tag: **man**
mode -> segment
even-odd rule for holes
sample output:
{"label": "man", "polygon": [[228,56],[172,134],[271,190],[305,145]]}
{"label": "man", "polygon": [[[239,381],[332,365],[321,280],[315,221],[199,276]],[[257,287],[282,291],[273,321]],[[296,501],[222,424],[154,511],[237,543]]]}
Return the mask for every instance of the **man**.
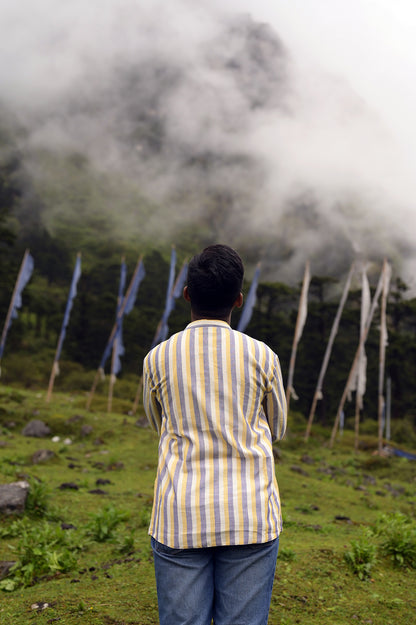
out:
{"label": "man", "polygon": [[160,621],[161,625],[210,625],[212,618],[215,625],[263,625],[267,623],[282,520],[278,487],[276,482],[272,443],[284,436],[286,425],[286,403],[279,361],[275,353],[263,343],[230,328],[232,309],[242,305],[243,264],[238,253],[226,245],[211,245],[190,261],[184,297],[191,305],[191,324],[150,351],[144,362],[144,407],[151,425],[160,435],[158,465],[150,530],[154,558]]}

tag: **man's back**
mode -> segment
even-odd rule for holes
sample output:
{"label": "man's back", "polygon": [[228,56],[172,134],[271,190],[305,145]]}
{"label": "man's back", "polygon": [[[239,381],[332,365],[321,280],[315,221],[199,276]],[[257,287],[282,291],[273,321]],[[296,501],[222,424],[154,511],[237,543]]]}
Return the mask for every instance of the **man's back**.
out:
{"label": "man's back", "polygon": [[144,396],[145,408],[153,427],[160,432],[159,461],[150,533],[159,541],[171,547],[182,548],[258,543],[273,540],[281,531],[280,501],[274,471],[272,441],[283,437],[286,424],[285,401],[278,357],[264,344],[234,330],[225,321],[203,319],[194,322],[149,353],[144,364]]}

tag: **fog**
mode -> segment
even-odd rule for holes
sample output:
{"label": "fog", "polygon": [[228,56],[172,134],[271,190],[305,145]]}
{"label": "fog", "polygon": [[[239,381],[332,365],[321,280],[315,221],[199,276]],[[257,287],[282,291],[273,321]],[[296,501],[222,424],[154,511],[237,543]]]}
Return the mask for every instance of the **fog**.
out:
{"label": "fog", "polygon": [[[244,1],[226,3],[177,0],[169,2],[114,0],[62,3],[45,0],[21,0],[18,4],[0,0],[0,78],[2,86],[0,106],[22,130],[16,140],[34,178],[53,185],[57,198],[66,189],[53,166],[50,171],[38,154],[84,154],[96,171],[119,178],[126,185],[116,196],[121,225],[127,232],[136,216],[132,207],[136,193],[143,193],[157,206],[145,221],[146,234],[170,240],[184,225],[210,222],[214,238],[246,248],[253,261],[256,256],[262,258],[265,277],[300,281],[307,258],[313,273],[338,274],[347,271],[353,257],[379,262],[387,255],[400,275],[414,288],[416,263],[414,194],[416,125],[413,120],[416,101],[415,56],[411,42],[412,6],[401,0],[394,9],[386,3],[331,1],[276,3]],[[212,191],[223,200],[223,211],[210,213]],[[247,39],[248,25],[258,26],[256,42]]]}

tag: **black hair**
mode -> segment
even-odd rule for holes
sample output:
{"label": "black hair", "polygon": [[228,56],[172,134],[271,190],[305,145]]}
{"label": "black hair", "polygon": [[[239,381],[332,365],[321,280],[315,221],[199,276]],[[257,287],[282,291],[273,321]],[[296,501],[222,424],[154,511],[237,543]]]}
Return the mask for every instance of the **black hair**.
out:
{"label": "black hair", "polygon": [[242,289],[244,270],[242,259],[236,251],[227,245],[216,244],[207,247],[199,254],[193,257],[188,265],[187,287],[193,311],[199,315],[222,318],[229,314]]}

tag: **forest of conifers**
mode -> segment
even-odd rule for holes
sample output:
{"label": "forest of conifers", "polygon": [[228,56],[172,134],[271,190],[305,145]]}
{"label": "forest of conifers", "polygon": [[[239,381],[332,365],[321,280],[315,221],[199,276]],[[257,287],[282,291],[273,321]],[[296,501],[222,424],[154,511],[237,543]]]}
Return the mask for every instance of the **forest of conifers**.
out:
{"label": "forest of conifers", "polygon": [[[112,225],[106,216],[74,210],[73,215],[61,214],[52,231],[43,223],[43,199],[31,189],[30,181],[21,176],[18,153],[2,160],[0,175],[0,320],[4,323],[24,250],[29,248],[35,263],[33,275],[23,293],[23,305],[11,326],[2,360],[2,382],[42,388],[47,386],[66,303],[77,251],[82,253],[82,270],[61,357],[61,373],[57,389],[72,390],[70,372],[78,372],[77,380],[83,379],[83,389],[89,389],[93,375],[99,364],[115,319],[121,256],[125,256],[130,278],[139,256],[143,255],[146,276],[141,284],[133,311],[124,320],[125,353],[120,376],[139,376],[143,358],[150,346],[165,305],[171,244],[175,244],[178,258],[177,271],[184,260],[205,245],[216,241],[215,234],[203,228],[192,233],[182,232],[170,243],[134,237],[120,241],[112,236]],[[407,287],[396,275],[392,281],[387,304],[388,343],[386,355],[386,377],[391,379],[391,403],[392,419],[407,420],[406,432],[414,433],[416,420],[416,300],[406,296]],[[344,281],[331,276],[313,276],[309,291],[307,319],[298,349],[293,384],[299,399],[291,404],[292,409],[308,415],[326,345]],[[286,381],[299,302],[301,275],[297,285],[263,281],[260,276],[256,303],[247,333],[268,343],[279,355]],[[349,293],[323,386],[323,400],[318,403],[315,421],[331,427],[357,349],[359,334],[361,292],[357,285]],[[367,383],[362,420],[377,419],[379,351],[379,308],[375,315],[366,345],[368,363]],[[169,320],[170,333],[178,331],[189,321],[189,306],[179,298]],[[253,250],[239,249],[244,259],[249,260],[245,290],[247,294],[253,272]],[[354,402],[347,402],[345,409],[347,422],[354,414]],[[373,268],[371,283],[373,293],[381,266]],[[232,325],[236,327],[240,311],[234,311]]]}

